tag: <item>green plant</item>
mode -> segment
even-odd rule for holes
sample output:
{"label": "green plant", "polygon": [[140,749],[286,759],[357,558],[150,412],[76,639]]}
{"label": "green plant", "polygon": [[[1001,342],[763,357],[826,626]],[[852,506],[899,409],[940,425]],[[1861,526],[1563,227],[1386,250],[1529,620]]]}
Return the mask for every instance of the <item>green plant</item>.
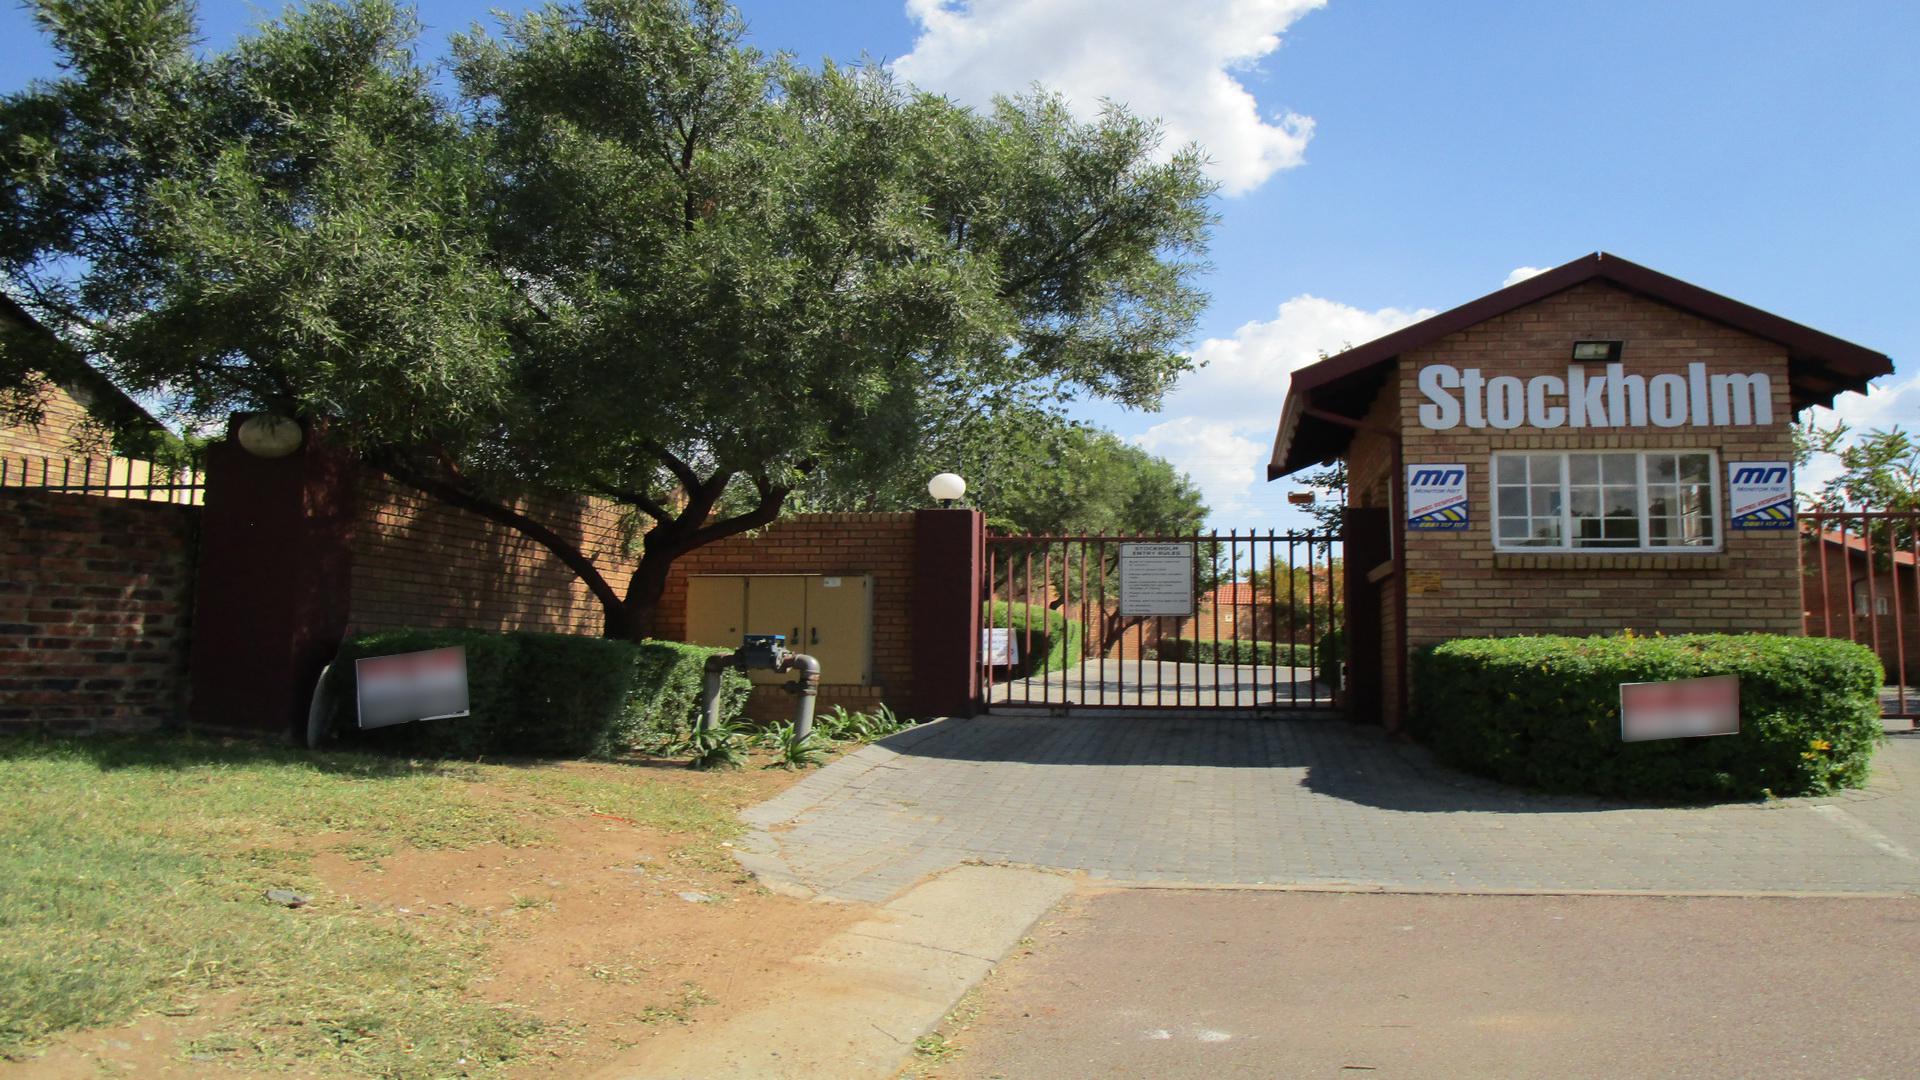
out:
{"label": "green plant", "polygon": [[805,739],[799,738],[795,725],[790,722],[780,722],[765,730],[767,739],[779,757],[768,766],[792,769],[813,767],[822,763],[827,749],[827,739],[817,730],[809,731]]}
{"label": "green plant", "polygon": [[983,625],[988,628],[1011,629],[1019,656],[1013,675],[1019,677],[1067,669],[1078,663],[1083,651],[1082,629],[1078,622],[1067,619],[1062,613],[1039,605],[994,601],[983,606]]}
{"label": "green plant", "polygon": [[1315,653],[1318,663],[1316,678],[1322,684],[1335,690],[1344,689],[1344,664],[1347,657],[1347,641],[1345,628],[1330,631],[1322,637],[1316,645]]}
{"label": "green plant", "polygon": [[877,705],[874,712],[850,712],[838,704],[816,717],[814,732],[829,740],[847,742],[870,742],[879,740],[914,726],[914,722],[900,719],[888,706],[883,703]]}
{"label": "green plant", "polygon": [[[1719,799],[1816,794],[1864,783],[1881,731],[1878,696],[1883,671],[1871,651],[1846,641],[1769,635],[1690,635],[1671,637],[1534,637],[1458,640],[1423,649],[1414,659],[1412,729],[1446,761],[1495,779],[1551,790],[1683,799]],[[1737,735],[1627,743],[1620,738],[1619,687],[1621,683],[1666,681],[1714,675],[1739,676],[1741,729]]]}
{"label": "green plant", "polygon": [[692,756],[689,766],[697,770],[739,769],[745,764],[746,749],[751,737],[742,724],[724,719],[719,723],[707,728],[694,728],[688,740]]}

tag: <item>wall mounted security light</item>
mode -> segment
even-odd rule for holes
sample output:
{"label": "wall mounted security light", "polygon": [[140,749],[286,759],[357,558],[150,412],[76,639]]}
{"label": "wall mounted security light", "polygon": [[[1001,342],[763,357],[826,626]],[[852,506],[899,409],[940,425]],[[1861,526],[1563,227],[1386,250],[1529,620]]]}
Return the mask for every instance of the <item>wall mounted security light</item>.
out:
{"label": "wall mounted security light", "polygon": [[1616,362],[1620,360],[1623,349],[1623,342],[1619,341],[1591,340],[1575,341],[1571,359],[1577,362]]}
{"label": "wall mounted security light", "polygon": [[946,507],[963,497],[967,488],[965,480],[959,475],[952,473],[941,473],[932,477],[927,486],[929,495]]}

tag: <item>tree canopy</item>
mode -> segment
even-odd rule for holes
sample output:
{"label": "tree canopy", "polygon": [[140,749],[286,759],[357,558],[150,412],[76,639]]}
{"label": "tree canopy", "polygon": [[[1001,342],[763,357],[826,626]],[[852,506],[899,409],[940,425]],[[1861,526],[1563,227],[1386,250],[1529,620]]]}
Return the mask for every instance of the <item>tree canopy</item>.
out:
{"label": "tree canopy", "polygon": [[[880,67],[805,66],[746,47],[739,15],[718,0],[586,0],[546,6],[455,38],[448,92],[417,59],[413,13],[384,0],[306,4],[214,56],[195,52],[190,6],[182,0],[39,0],[38,17],[62,55],[67,74],[0,101],[0,293],[38,330],[192,425],[259,408],[295,416],[397,478],[543,542],[595,591],[614,636],[644,634],[674,558],[705,543],[771,522],[817,476],[894,476],[919,453],[939,411],[1087,395],[1151,407],[1189,363],[1180,348],[1204,299],[1194,285],[1211,219],[1198,150],[1161,155],[1157,125],[1114,106],[1088,124],[1041,91],[977,112],[897,83]],[[514,495],[533,488],[611,498],[648,519],[639,569],[619,592],[587,555],[515,507]],[[10,370],[35,364],[15,335],[0,338]]]}

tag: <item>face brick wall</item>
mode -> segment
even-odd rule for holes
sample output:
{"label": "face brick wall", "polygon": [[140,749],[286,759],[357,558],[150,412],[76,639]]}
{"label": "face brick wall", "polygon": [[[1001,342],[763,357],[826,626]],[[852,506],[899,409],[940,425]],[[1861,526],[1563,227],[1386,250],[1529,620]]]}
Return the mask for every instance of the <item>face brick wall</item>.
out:
{"label": "face brick wall", "polygon": [[[448,627],[503,631],[520,630],[599,635],[604,623],[602,608],[583,583],[546,548],[507,527],[444,504],[383,477],[369,474],[360,479],[360,507],[351,542],[352,573],[351,632],[411,627]],[[546,500],[533,507],[532,517],[569,539],[580,542],[616,590],[623,594],[635,563],[626,553],[625,516],[619,508],[602,502]]]}
{"label": "face brick wall", "polygon": [[39,424],[0,424],[0,456],[63,457],[77,454],[104,452],[105,441],[100,432],[90,424],[88,414],[80,402],[61,387],[42,381],[38,387],[43,415]]}
{"label": "face brick wall", "polygon": [[[1793,533],[1728,530],[1725,465],[1742,460],[1792,460],[1787,360],[1781,347],[1604,283],[1589,282],[1464,330],[1402,356],[1375,406],[1398,406],[1383,418],[1403,433],[1405,464],[1465,464],[1472,517],[1469,530],[1408,535],[1397,521],[1396,535],[1406,541],[1407,643],[1410,648],[1458,637],[1539,634],[1738,632],[1799,633],[1801,607],[1797,544]],[[1718,512],[1724,549],[1717,553],[1495,553],[1489,459],[1495,450],[1664,449],[1717,450],[1722,494]],[[1423,365],[1438,363],[1480,368],[1486,376],[1566,375],[1574,340],[1622,340],[1627,373],[1684,373],[1689,363],[1704,362],[1709,373],[1762,372],[1771,378],[1774,422],[1769,426],[1580,429],[1421,428],[1417,408],[1427,400],[1414,381]],[[1378,487],[1391,450],[1385,439],[1357,437],[1351,458],[1357,493]]]}
{"label": "face brick wall", "polygon": [[185,693],[196,508],[101,498],[83,495],[0,491],[0,705],[0,727],[36,726],[66,732],[146,729],[179,720]]}
{"label": "face brick wall", "polygon": [[[687,578],[697,575],[769,574],[873,575],[872,686],[823,685],[817,706],[823,710],[838,704],[852,710],[868,709],[883,702],[902,712],[913,693],[913,669],[911,604],[915,545],[915,519],[912,513],[837,513],[799,515],[781,520],[756,534],[732,537],[694,551],[676,561],[661,604],[659,637],[680,640],[686,636]],[[787,719],[792,714],[793,698],[777,688],[757,687],[748,709],[759,720]]]}

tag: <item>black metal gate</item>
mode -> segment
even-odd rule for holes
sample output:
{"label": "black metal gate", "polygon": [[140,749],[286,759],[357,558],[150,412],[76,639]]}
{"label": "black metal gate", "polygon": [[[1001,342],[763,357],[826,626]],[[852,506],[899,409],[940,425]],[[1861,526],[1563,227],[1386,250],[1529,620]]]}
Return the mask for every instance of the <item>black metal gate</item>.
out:
{"label": "black metal gate", "polygon": [[[988,536],[983,571],[983,691],[988,710],[1229,710],[1275,712],[1337,709],[1343,666],[1344,576],[1339,535],[1328,533],[1230,533],[1175,536]],[[1177,566],[1184,560],[1187,578],[1183,595]]]}

